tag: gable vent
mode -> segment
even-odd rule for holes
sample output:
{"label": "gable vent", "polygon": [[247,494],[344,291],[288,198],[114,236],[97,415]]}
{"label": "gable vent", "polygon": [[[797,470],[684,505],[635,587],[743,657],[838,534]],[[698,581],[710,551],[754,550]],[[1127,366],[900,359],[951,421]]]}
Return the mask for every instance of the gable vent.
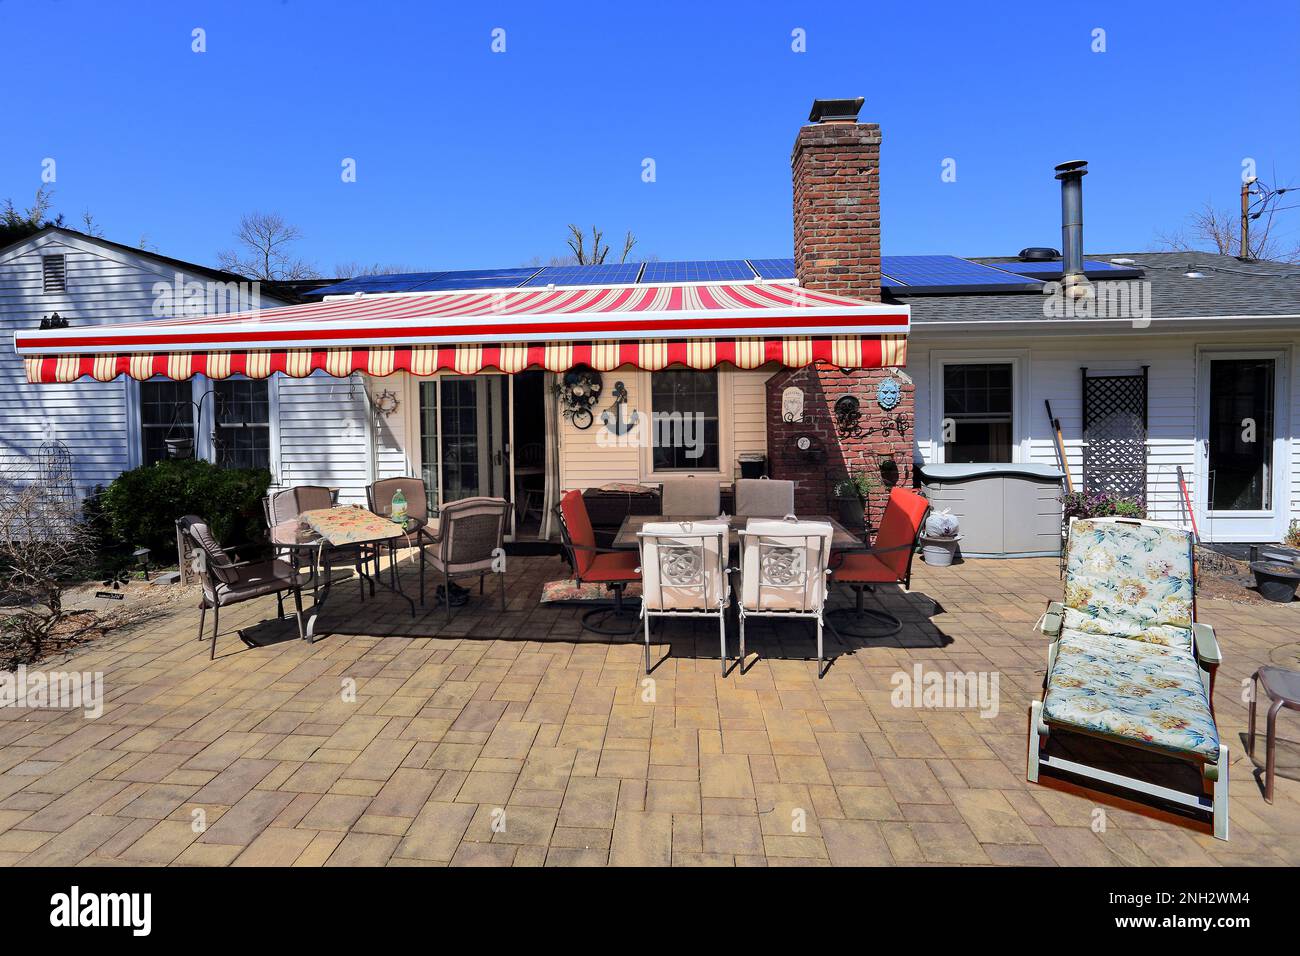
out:
{"label": "gable vent", "polygon": [[61,254],[42,256],[43,278],[43,291],[47,293],[60,293],[66,291],[66,275],[65,256]]}

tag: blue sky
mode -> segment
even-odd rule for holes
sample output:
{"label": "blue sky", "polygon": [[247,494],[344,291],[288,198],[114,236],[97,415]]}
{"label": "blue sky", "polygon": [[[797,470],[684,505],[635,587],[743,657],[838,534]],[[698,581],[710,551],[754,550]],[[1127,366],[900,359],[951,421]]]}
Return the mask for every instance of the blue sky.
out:
{"label": "blue sky", "polygon": [[[297,251],[328,274],[336,262],[362,261],[435,268],[496,267],[564,254],[565,224],[600,224],[615,241],[630,227],[641,240],[637,252],[666,259],[791,255],[790,147],[814,97],[865,96],[862,118],[882,124],[883,243],[886,254],[1013,254],[1025,245],[1059,245],[1059,194],[1051,167],[1064,159],[1087,158],[1085,244],[1089,252],[1146,250],[1206,201],[1233,208],[1244,158],[1254,158],[1262,178],[1300,185],[1300,4],[1282,3],[1247,9],[1222,3],[1018,5],[853,2],[842,4],[477,4],[301,2],[123,4],[0,0],[7,69],[0,194],[24,204],[39,185],[43,158],[57,160],[56,205],[73,226],[88,209],[109,238],[135,245],[143,234],[162,253],[211,264],[247,210],[276,210],[305,233]],[[1299,209],[1282,214],[1287,243],[1300,241]],[[341,182],[342,159],[356,159],[357,182]],[[943,159],[956,159],[957,182],[941,182]],[[190,50],[195,27],[206,30],[207,52]],[[505,53],[491,52],[493,28],[505,29]],[[806,31],[806,53],[791,51],[794,29]],[[1095,28],[1105,29],[1105,53],[1091,52]],[[642,182],[642,161],[655,161],[656,182]]]}

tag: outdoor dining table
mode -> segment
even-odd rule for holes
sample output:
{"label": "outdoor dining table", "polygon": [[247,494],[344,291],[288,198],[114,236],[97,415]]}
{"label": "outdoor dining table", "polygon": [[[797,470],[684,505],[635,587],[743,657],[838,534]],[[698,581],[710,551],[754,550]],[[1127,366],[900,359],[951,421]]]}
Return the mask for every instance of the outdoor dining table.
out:
{"label": "outdoor dining table", "polygon": [[[639,546],[637,534],[649,523],[673,522],[712,521],[725,520],[729,527],[729,544],[732,549],[739,548],[739,532],[746,527],[750,520],[771,521],[779,518],[752,518],[741,516],[680,516],[626,515],[612,543],[613,548],[621,550],[637,550]],[[868,546],[862,537],[850,531],[832,517],[826,515],[800,516],[800,520],[830,523],[833,531],[831,546],[831,551],[856,551],[867,550]]]}
{"label": "outdoor dining table", "polygon": [[[294,520],[278,526],[276,536],[285,547],[318,548],[323,585],[316,593],[312,609],[308,617],[305,634],[308,641],[314,641],[316,625],[331,593],[332,581],[331,554],[337,548],[374,546],[376,572],[373,576],[362,570],[362,575],[370,580],[372,595],[376,582],[408,602],[415,617],[415,601],[403,592],[396,564],[396,539],[412,536],[419,530],[410,519],[405,526],[357,506],[338,506],[332,508],[307,511]],[[385,544],[389,545],[391,584],[382,580],[379,548]],[[282,527],[296,524],[296,529]]]}

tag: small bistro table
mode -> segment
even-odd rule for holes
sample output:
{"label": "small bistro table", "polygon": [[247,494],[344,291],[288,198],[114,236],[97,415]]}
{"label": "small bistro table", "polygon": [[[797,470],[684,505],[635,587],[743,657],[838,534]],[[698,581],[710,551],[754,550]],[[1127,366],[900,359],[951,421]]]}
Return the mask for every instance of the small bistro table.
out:
{"label": "small bistro table", "polygon": [[[364,572],[362,576],[370,578],[372,594],[375,581],[407,602],[415,617],[415,601],[403,592],[396,564],[396,539],[409,535],[415,531],[358,506],[339,506],[303,512],[296,521],[284,523],[298,525],[294,543],[285,546],[318,549],[324,585],[318,589],[305,631],[307,641],[314,642],[316,624],[329,598],[332,587],[331,553],[337,548],[375,546],[376,574],[372,576]],[[385,544],[389,545],[391,585],[382,580],[379,548]],[[276,526],[282,541],[289,538],[292,530]]]}
{"label": "small bistro table", "polygon": [[[752,518],[737,516],[674,516],[628,515],[624,519],[612,544],[613,548],[621,550],[637,550],[639,546],[638,534],[647,523],[673,522],[710,521],[726,520],[729,526],[729,546],[734,549],[739,547],[739,531],[747,527],[749,520],[773,521],[781,518]],[[799,520],[830,523],[833,531],[831,546],[831,551],[859,551],[867,549],[867,545],[862,538],[845,528],[834,518],[824,515],[800,516]]]}
{"label": "small bistro table", "polygon": [[1265,766],[1265,801],[1273,803],[1274,789],[1276,738],[1276,722],[1279,711],[1284,708],[1300,711],[1300,672],[1273,665],[1267,665],[1258,669],[1252,676],[1254,684],[1250,702],[1247,755],[1254,756],[1256,732],[1256,715],[1259,692],[1261,687],[1270,703],[1267,713],[1265,736],[1266,751]]}

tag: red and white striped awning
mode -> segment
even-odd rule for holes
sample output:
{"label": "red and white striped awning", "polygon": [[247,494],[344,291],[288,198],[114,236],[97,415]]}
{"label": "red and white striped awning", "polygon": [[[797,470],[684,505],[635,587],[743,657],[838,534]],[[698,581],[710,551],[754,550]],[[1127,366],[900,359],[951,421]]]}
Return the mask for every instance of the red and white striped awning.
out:
{"label": "red and white striped awning", "polygon": [[703,370],[722,364],[751,369],[771,362],[795,368],[819,361],[852,368],[906,365],[907,306],[875,304],[783,284],[748,283],[529,289],[357,296],[268,310],[121,324],[17,331],[14,340],[30,382],[67,382],[86,376],[106,382],[124,374],[142,380],[157,376],[180,380],[199,374],[219,379],[235,374],[261,379],[277,371],[298,378],[319,370],[338,377],[358,371],[383,376],[400,370],[426,376],[447,368],[466,375],[487,369],[513,373],[533,366],[557,372],[585,364],[605,372],[627,364],[652,371],[676,364]]}

